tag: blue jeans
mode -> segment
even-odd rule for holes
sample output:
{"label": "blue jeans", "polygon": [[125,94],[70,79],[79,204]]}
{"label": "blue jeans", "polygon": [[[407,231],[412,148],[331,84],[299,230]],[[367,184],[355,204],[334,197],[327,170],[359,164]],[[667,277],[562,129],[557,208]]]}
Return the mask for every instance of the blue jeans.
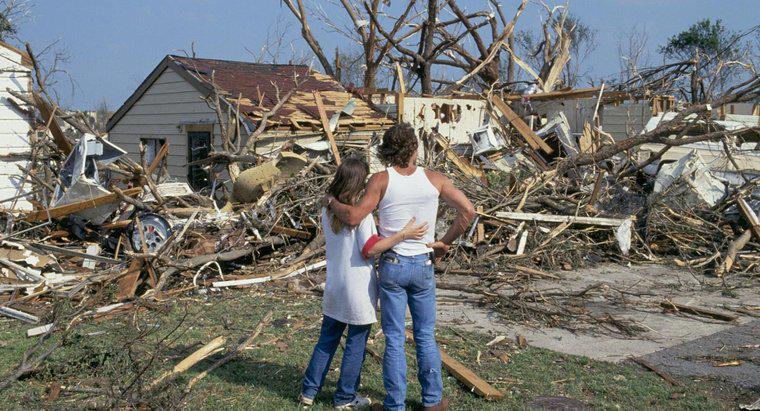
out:
{"label": "blue jeans", "polygon": [[314,399],[322,386],[334,355],[346,326],[348,326],[348,330],[339,378],[333,400],[335,406],[343,405],[354,400],[360,384],[360,376],[365,354],[366,345],[371,329],[371,324],[363,325],[350,325],[339,321],[327,316],[323,316],[320,336],[312,354],[310,362],[306,370],[301,391],[302,395]]}
{"label": "blue jeans", "polygon": [[386,340],[386,344],[383,362],[383,380],[387,395],[383,404],[386,410],[404,410],[407,388],[405,346],[405,320],[407,303],[411,312],[418,367],[418,379],[421,385],[423,406],[427,407],[436,405],[441,401],[442,391],[441,360],[434,333],[436,315],[435,282],[432,262],[427,254],[412,256],[404,256],[391,252],[385,252],[379,262],[380,282],[381,324]]}

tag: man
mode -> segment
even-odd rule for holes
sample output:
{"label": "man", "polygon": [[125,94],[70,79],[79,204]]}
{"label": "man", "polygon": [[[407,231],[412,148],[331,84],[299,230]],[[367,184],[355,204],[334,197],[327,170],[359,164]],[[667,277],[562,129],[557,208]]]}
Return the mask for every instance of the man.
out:
{"label": "man", "polygon": [[[422,240],[404,240],[381,256],[379,266],[381,325],[386,338],[386,346],[383,361],[383,377],[387,394],[383,406],[389,410],[404,410],[406,394],[405,320],[407,304],[412,317],[418,367],[418,378],[422,388],[423,407],[427,410],[445,410],[449,402],[442,398],[441,360],[434,333],[436,312],[433,261],[446,253],[454,240],[465,232],[475,215],[474,207],[462,192],[455,187],[449,178],[439,173],[416,166],[418,142],[413,129],[409,124],[399,124],[386,131],[377,154],[387,169],[370,177],[362,200],[356,207],[343,204],[330,197],[325,200],[337,218],[354,227],[377,207],[379,222],[378,231],[381,236],[388,237],[401,230],[412,217],[419,223],[427,223],[429,228]],[[459,212],[455,221],[442,238],[434,242],[439,197]]]}

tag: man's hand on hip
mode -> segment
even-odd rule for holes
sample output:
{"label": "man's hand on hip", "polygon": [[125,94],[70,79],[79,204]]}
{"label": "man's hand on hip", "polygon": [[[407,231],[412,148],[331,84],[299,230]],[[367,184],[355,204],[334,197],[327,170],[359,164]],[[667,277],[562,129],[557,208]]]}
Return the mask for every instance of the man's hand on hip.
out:
{"label": "man's hand on hip", "polygon": [[434,252],[434,257],[436,261],[440,260],[448,251],[451,246],[441,241],[435,241],[435,242],[427,244],[427,247],[432,248]]}

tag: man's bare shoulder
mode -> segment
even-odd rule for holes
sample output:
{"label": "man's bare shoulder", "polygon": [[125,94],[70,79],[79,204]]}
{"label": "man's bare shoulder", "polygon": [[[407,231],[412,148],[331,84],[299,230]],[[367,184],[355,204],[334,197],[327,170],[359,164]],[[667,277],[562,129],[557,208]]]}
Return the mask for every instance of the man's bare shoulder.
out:
{"label": "man's bare shoulder", "polygon": [[387,185],[388,179],[388,172],[385,170],[378,172],[371,175],[368,181],[368,185],[378,185],[383,186]]}
{"label": "man's bare shoulder", "polygon": [[439,172],[427,169],[424,169],[426,175],[432,184],[440,191],[442,187],[450,182],[449,177]]}

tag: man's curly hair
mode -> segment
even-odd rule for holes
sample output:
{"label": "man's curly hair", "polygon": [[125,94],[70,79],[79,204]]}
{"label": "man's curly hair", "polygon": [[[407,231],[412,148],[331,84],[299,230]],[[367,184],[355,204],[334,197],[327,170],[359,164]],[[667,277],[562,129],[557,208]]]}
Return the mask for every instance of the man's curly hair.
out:
{"label": "man's curly hair", "polygon": [[388,167],[392,166],[403,167],[407,166],[410,158],[414,153],[418,146],[418,142],[413,127],[407,123],[403,123],[392,126],[384,133],[382,141],[378,149],[378,157],[383,164]]}

